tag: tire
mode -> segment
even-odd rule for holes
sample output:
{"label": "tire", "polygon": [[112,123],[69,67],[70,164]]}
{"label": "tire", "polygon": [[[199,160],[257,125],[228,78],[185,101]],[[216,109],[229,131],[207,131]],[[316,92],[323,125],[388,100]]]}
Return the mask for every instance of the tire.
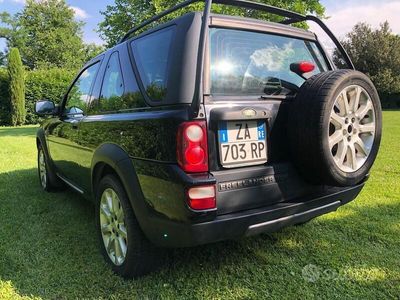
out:
{"label": "tire", "polygon": [[47,192],[52,192],[56,191],[59,187],[59,185],[54,184],[54,183],[52,179],[55,176],[51,173],[52,171],[49,166],[47,156],[42,146],[40,144],[38,147],[37,164],[38,162],[38,175],[40,184],[43,190]]}
{"label": "tire", "polygon": [[[119,275],[126,278],[139,277],[147,274],[157,269],[161,263],[161,252],[152,244],[147,239],[144,235],[136,219],[125,190],[116,176],[112,175],[107,175],[102,179],[98,185],[96,196],[96,228],[100,244],[101,253],[114,272]],[[110,198],[114,200],[114,208],[108,204]],[[107,251],[108,244],[111,250]],[[111,224],[114,219],[114,225]]]}
{"label": "tire", "polygon": [[373,84],[366,75],[354,70],[337,70],[321,73],[312,77],[303,84],[289,109],[288,128],[289,145],[293,162],[301,175],[310,182],[316,184],[325,184],[335,186],[353,186],[364,180],[375,160],[379,149],[382,130],[382,115],[380,102],[378,94]]}

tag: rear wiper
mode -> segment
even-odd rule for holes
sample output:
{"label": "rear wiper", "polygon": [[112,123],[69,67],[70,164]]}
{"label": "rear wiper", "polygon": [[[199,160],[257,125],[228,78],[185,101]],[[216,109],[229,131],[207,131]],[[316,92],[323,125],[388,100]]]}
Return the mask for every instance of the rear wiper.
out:
{"label": "rear wiper", "polygon": [[265,84],[264,93],[267,95],[263,95],[259,98],[264,99],[269,99],[273,98],[284,99],[294,97],[299,90],[299,88],[294,84],[284,80],[278,78],[272,77],[270,77],[268,81]]}
{"label": "rear wiper", "polygon": [[264,93],[268,95],[280,95],[282,91],[283,87],[281,83],[281,80],[275,77],[269,77],[266,83],[265,84]]}

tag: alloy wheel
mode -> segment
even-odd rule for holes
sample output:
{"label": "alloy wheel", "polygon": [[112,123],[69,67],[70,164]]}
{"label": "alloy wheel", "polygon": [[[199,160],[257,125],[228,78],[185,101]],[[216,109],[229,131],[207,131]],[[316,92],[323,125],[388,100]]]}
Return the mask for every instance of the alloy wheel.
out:
{"label": "alloy wheel", "polygon": [[44,189],[47,187],[47,176],[46,163],[44,153],[42,149],[40,149],[39,152],[38,159],[38,163],[40,180],[41,184]]}
{"label": "alloy wheel", "polygon": [[103,242],[107,253],[111,261],[117,266],[119,266],[123,264],[126,258],[128,241],[127,236],[127,232],[123,209],[119,198],[116,192],[110,188],[106,188],[101,196],[100,205],[100,226]]}
{"label": "alloy wheel", "polygon": [[364,88],[358,85],[352,85],[347,87],[340,93],[336,99],[330,115],[329,136],[328,140],[331,153],[335,164],[344,172],[354,172],[358,170],[363,166],[371,152],[372,147],[376,130],[374,107],[371,98]]}

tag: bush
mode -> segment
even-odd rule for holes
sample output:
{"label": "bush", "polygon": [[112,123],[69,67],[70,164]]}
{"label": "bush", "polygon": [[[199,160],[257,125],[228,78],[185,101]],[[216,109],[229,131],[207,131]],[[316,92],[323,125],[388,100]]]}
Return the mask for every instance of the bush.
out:
{"label": "bush", "polygon": [[0,68],[0,126],[9,125],[11,120],[10,119],[10,107],[9,86],[9,77],[6,68]]}
{"label": "bush", "polygon": [[26,121],[27,124],[36,124],[39,122],[39,118],[34,113],[34,104],[40,100],[52,100],[57,104],[61,102],[62,98],[66,92],[76,73],[75,71],[66,70],[64,69],[54,68],[52,69],[29,71],[26,78],[26,108],[27,112]]}
{"label": "bush", "polygon": [[[61,102],[63,96],[66,92],[73,79],[77,72],[64,69],[56,68],[52,69],[46,69],[30,71],[26,73],[25,84],[25,99],[26,119],[25,124],[36,124],[39,122],[39,118],[34,114],[34,106],[37,101],[42,100],[52,100],[57,104]],[[0,126],[11,125],[11,114],[9,89],[10,85],[9,77],[5,68],[0,68]]]}
{"label": "bush", "polygon": [[381,93],[380,96],[382,107],[382,108],[387,109],[396,109],[396,110],[400,108],[400,93],[392,94],[387,94]]}
{"label": "bush", "polygon": [[26,110],[25,109],[25,94],[24,73],[24,69],[19,51],[17,48],[11,48],[8,58],[8,64],[7,68],[10,82],[9,81],[9,86],[11,114],[11,124],[15,126],[17,125],[21,125],[25,123]]}

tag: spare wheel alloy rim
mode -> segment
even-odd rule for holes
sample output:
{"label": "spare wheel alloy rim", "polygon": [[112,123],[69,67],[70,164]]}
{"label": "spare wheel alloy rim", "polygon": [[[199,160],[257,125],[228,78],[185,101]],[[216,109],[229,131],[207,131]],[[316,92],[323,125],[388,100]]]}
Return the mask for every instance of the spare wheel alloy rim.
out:
{"label": "spare wheel alloy rim", "polygon": [[329,149],[335,163],[341,171],[350,173],[359,170],[364,164],[370,155],[374,140],[376,129],[376,122],[374,106],[371,98],[364,88],[358,85],[351,85],[342,90],[336,98],[331,112],[328,136]]}
{"label": "spare wheel alloy rim", "polygon": [[113,264],[119,266],[123,264],[126,257],[128,240],[127,239],[127,231],[125,223],[123,209],[119,198],[116,192],[110,188],[106,188],[101,196],[100,205],[100,226],[103,242],[107,253]]}

